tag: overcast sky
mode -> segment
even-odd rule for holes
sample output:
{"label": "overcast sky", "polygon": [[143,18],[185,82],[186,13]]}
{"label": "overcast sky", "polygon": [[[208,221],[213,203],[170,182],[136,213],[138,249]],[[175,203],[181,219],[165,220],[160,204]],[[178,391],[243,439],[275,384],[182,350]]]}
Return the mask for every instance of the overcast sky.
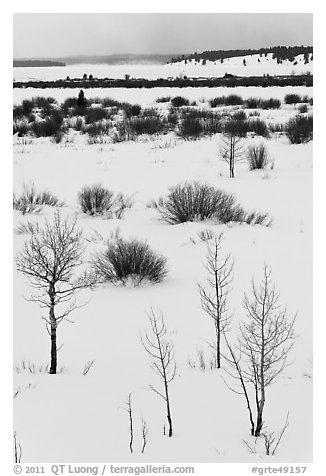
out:
{"label": "overcast sky", "polygon": [[14,15],[14,58],[47,57],[62,57],[70,55],[104,55],[130,53],[166,53],[164,54],[200,52],[204,50],[254,48],[281,45],[313,45],[312,14],[287,13],[227,14],[218,13],[178,14],[137,13],[115,14],[93,14],[22,13]]}

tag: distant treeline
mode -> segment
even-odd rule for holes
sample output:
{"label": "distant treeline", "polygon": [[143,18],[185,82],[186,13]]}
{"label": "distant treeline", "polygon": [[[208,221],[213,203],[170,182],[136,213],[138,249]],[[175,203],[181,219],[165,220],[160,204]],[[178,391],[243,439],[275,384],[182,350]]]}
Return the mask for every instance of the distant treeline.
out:
{"label": "distant treeline", "polygon": [[13,60],[13,67],[48,67],[61,66],[65,66],[67,65],[63,62],[58,61],[42,60]]}
{"label": "distant treeline", "polygon": [[283,46],[278,46],[266,48],[254,49],[221,50],[205,51],[201,53],[196,52],[192,54],[179,56],[171,58],[171,63],[181,62],[184,61],[186,62],[193,59],[198,62],[207,61],[219,61],[223,62],[224,59],[235,57],[259,54],[261,57],[266,56],[269,54],[273,54],[273,58],[277,59],[279,63],[285,60],[294,61],[296,56],[303,54],[306,62],[309,62],[309,54],[313,54],[313,46],[305,46],[295,46],[291,47]]}
{"label": "distant treeline", "polygon": [[168,79],[160,78],[155,80],[131,78],[125,79],[111,79],[107,78],[101,79],[94,78],[90,79],[71,79],[51,81],[32,81],[24,82],[14,81],[13,88],[38,88],[42,89],[51,88],[81,88],[85,89],[90,88],[145,88],[168,87],[226,87],[249,86],[269,87],[272,86],[313,86],[313,74],[303,74],[305,75],[277,76],[264,76],[238,77],[230,75],[219,78],[182,78]]}

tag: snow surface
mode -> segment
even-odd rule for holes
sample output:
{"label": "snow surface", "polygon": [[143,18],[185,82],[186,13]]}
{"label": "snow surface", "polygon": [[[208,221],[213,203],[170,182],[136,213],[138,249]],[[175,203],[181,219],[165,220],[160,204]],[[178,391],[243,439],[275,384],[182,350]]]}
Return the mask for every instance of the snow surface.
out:
{"label": "snow surface", "polygon": [[[62,67],[15,67],[13,74],[14,80],[18,81],[41,80],[50,80],[65,79],[68,75],[71,79],[76,78],[82,78],[84,74],[91,74],[95,77],[102,78],[106,77],[111,78],[124,78],[125,74],[129,74],[131,77],[152,79],[184,76],[193,77],[219,77],[223,76],[227,73],[242,76],[263,76],[264,74],[277,75],[283,75],[300,74],[313,71],[313,60],[305,65],[303,55],[299,55],[295,57],[296,65],[288,60],[282,62],[282,64],[277,64],[277,60],[272,58],[272,54],[260,57],[259,54],[225,59],[223,63],[207,61],[206,66],[201,63],[197,63],[193,60],[186,64],[183,62],[179,63],[158,65],[156,64],[116,64],[118,65],[88,64],[69,65]],[[245,58],[246,66],[242,63]]]}
{"label": "snow surface", "polygon": [[[312,155],[312,143],[291,145],[286,138],[276,136],[270,139],[245,139],[246,144],[252,141],[265,142],[274,165],[266,170],[250,172],[246,164],[236,164],[236,179],[229,179],[227,165],[218,156],[219,135],[194,141],[184,141],[171,134],[151,140],[144,137],[135,142],[115,144],[87,145],[85,139],[76,133],[69,142],[55,144],[46,139],[14,139],[14,190],[19,191],[24,183],[34,182],[39,190],[48,189],[66,203],[61,213],[72,217],[78,209],[77,193],[84,184],[101,183],[114,191],[134,195],[135,203],[122,220],[106,220],[78,214],[78,223],[87,239],[86,260],[104,245],[98,234],[106,239],[118,228],[122,236],[143,239],[168,258],[169,275],[162,284],[137,287],[105,285],[78,294],[78,303],[88,303],[71,316],[75,323],[63,322],[58,329],[59,365],[66,367],[66,372],[53,376],[45,374],[14,373],[14,391],[20,390],[14,401],[14,428],[23,450],[23,462],[56,462],[120,462],[310,462],[312,458]],[[230,338],[236,338],[238,325],[245,315],[242,305],[243,294],[250,291],[251,278],[261,281],[264,262],[270,265],[277,288],[290,315],[297,313],[296,332],[298,337],[290,358],[292,364],[267,394],[265,420],[270,429],[278,431],[283,425],[288,411],[290,424],[276,456],[265,457],[262,441],[258,445],[257,454],[250,454],[241,440],[251,441],[245,400],[226,387],[222,377],[228,378],[225,372],[193,370],[187,360],[196,360],[199,348],[209,357],[208,341],[213,338],[213,326],[201,309],[197,283],[204,283],[206,278],[205,266],[206,244],[199,240],[198,233],[205,229],[224,233],[223,251],[232,255],[235,263],[230,308],[235,310]],[[161,222],[155,210],[147,207],[148,201],[166,193],[169,187],[185,180],[199,180],[233,193],[246,209],[267,212],[274,218],[271,228],[235,224],[191,223],[172,226]],[[147,388],[149,384],[159,385],[140,342],[140,334],[148,325],[147,311],[152,307],[161,310],[176,349],[177,377],[171,384],[171,401],[175,435],[170,439],[162,434],[165,421],[164,402]],[[40,366],[48,363],[50,347],[49,337],[41,319],[43,311],[34,303],[27,301],[33,291],[23,276],[14,271],[14,362],[19,367],[23,359]],[[151,105],[158,96],[171,94],[164,90],[126,91],[119,89],[94,93]],[[132,392],[135,423],[135,453],[129,454],[128,416],[123,408],[128,392]],[[14,231],[22,222],[51,220],[53,209],[45,207],[39,214],[27,215],[14,211]],[[260,97],[276,97],[274,88],[238,88],[231,93]],[[296,113],[295,106],[283,107],[281,111],[265,111],[276,123]],[[142,415],[150,428],[145,455],[140,454]],[[14,90],[14,103],[20,102],[23,97],[41,95],[41,90]],[[213,97],[220,94],[195,89],[190,91],[182,89],[182,95]],[[66,90],[43,90],[42,94],[62,99],[73,94]],[[20,249],[28,236],[14,233],[14,253]],[[92,359],[96,360],[87,377],[82,375],[85,363]],[[312,88],[300,88],[300,94],[312,95]],[[290,91],[282,87],[282,96]]]}

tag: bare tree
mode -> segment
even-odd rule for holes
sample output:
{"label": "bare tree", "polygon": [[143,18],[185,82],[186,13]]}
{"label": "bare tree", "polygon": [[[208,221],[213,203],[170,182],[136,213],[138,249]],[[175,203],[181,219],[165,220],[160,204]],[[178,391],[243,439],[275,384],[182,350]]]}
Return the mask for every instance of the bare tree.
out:
{"label": "bare tree", "polygon": [[176,366],[174,354],[174,346],[172,342],[166,339],[167,330],[164,321],[162,313],[161,312],[157,317],[152,308],[148,314],[150,325],[150,332],[145,332],[141,340],[144,348],[150,356],[152,360],[152,367],[162,381],[164,389],[162,393],[150,384],[150,389],[162,398],[166,404],[167,417],[169,429],[168,436],[171,437],[173,433],[173,424],[172,420],[169,390],[169,385],[175,377],[176,371]]}
{"label": "bare tree", "polygon": [[142,439],[143,441],[141,453],[143,454],[145,450],[145,448],[147,444],[147,438],[149,430],[146,422],[143,417],[142,420]]}
{"label": "bare tree", "polygon": [[14,432],[14,462],[17,463],[21,463],[22,454],[22,450],[21,445],[17,440],[17,434],[18,433]]}
{"label": "bare tree", "polygon": [[[271,271],[265,264],[264,271],[264,277],[259,288],[252,282],[252,296],[251,300],[245,294],[244,305],[247,312],[248,322],[243,323],[240,327],[240,337],[238,341],[237,355],[231,345],[227,343],[230,355],[229,360],[235,370],[235,375],[230,374],[240,383],[241,390],[236,392],[245,396],[250,417],[251,427],[251,434],[257,437],[261,435],[263,424],[263,413],[266,401],[266,389],[273,384],[288,364],[288,355],[294,344],[295,337],[294,330],[295,317],[289,318],[287,314],[287,310],[278,304],[279,294],[275,292],[275,287],[271,280]],[[254,397],[256,413],[255,424],[254,421],[250,395]]]}
{"label": "bare tree", "polygon": [[219,148],[219,152],[222,158],[229,164],[230,179],[235,177],[234,169],[235,167],[235,163],[245,161],[244,150],[240,134],[237,129],[239,128],[235,121],[229,121],[225,126],[222,141]]}
{"label": "bare tree", "polygon": [[223,334],[230,356],[230,357],[225,355],[224,358],[232,365],[234,369],[234,374],[228,370],[226,370],[229,376],[236,380],[239,385],[239,390],[233,386],[231,386],[224,380],[227,386],[235,393],[244,395],[246,401],[249,418],[251,431],[251,435],[254,436],[255,432],[255,427],[254,416],[251,403],[250,397],[250,393],[247,387],[245,379],[241,365],[241,359],[242,355],[240,351],[237,356],[236,352],[230,344],[225,333]]}
{"label": "bare tree", "polygon": [[213,320],[215,332],[215,340],[214,349],[216,353],[216,367],[221,368],[221,337],[223,332],[226,332],[231,320],[231,316],[228,312],[227,305],[227,298],[230,291],[230,284],[232,280],[233,264],[229,255],[222,259],[220,251],[221,246],[222,234],[217,237],[214,238],[213,244],[208,243],[207,248],[208,250],[205,267],[208,273],[208,277],[207,281],[209,290],[207,290],[202,286],[198,284],[202,307],[209,318]]}
{"label": "bare tree", "polygon": [[288,356],[289,352],[293,346],[295,337],[294,328],[295,317],[288,319],[286,308],[281,308],[278,303],[279,299],[279,294],[275,291],[275,286],[271,281],[271,271],[265,264],[263,281],[258,289],[253,281],[252,286],[252,301],[245,295],[244,302],[244,306],[247,312],[248,322],[243,323],[240,330],[241,334],[240,341],[242,346],[242,350],[248,363],[248,367],[245,373],[245,377],[250,383],[254,385],[257,411],[257,417],[255,435],[259,436],[261,432],[263,424],[263,412],[266,400],[266,388],[271,385],[282,372],[287,365]]}
{"label": "bare tree", "polygon": [[133,441],[134,437],[133,418],[132,408],[131,397],[131,393],[129,393],[128,398],[126,402],[126,407],[125,409],[128,414],[129,422],[129,433],[130,437],[129,442],[129,448],[131,453],[133,453]]}
{"label": "bare tree", "polygon": [[[56,210],[53,223],[46,222],[43,229],[32,231],[30,241],[26,242],[22,251],[17,254],[16,260],[17,270],[23,273],[28,279],[31,285],[37,289],[37,294],[31,296],[30,300],[39,304],[41,308],[48,308],[48,317],[41,317],[45,320],[47,330],[51,338],[51,357],[50,374],[57,374],[57,327],[64,320],[71,322],[68,318],[71,312],[77,309],[75,295],[78,290],[92,285],[96,282],[90,274],[84,273],[75,278],[75,271],[82,263],[83,248],[81,232],[76,229],[76,219],[69,221],[61,218],[59,210]],[[58,306],[67,303],[66,308],[59,314],[55,314]]]}
{"label": "bare tree", "polygon": [[287,413],[287,415],[285,423],[280,431],[276,434],[272,431],[269,431],[265,430],[261,433],[264,439],[264,440],[266,455],[275,455],[276,452],[280,444],[285,432],[289,425],[289,413]]}

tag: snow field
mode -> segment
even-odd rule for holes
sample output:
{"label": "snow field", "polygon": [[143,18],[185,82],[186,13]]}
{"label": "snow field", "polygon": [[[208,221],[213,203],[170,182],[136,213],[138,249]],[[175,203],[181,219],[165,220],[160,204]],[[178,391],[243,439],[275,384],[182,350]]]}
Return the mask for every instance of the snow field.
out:
{"label": "snow field", "polygon": [[[14,426],[23,449],[24,461],[55,462],[125,461],[136,462],[235,462],[256,461],[309,462],[312,458],[312,382],[311,375],[312,343],[312,143],[291,145],[285,137],[245,139],[244,143],[263,142],[268,148],[273,168],[250,172],[246,163],[236,164],[234,180],[228,178],[228,165],[218,157],[219,135],[194,141],[183,141],[172,134],[152,140],[141,138],[137,141],[117,144],[87,145],[83,137],[76,134],[73,143],[52,144],[48,139],[17,140],[14,146],[14,190],[19,191],[24,183],[34,182],[39,191],[47,189],[67,203],[61,213],[72,217],[78,211],[77,194],[83,185],[99,183],[114,191],[133,195],[135,203],[122,220],[106,220],[78,214],[78,222],[87,240],[86,261],[104,246],[96,231],[106,240],[118,227],[122,236],[146,240],[153,248],[167,257],[169,273],[165,281],[157,285],[145,285],[141,287],[102,285],[91,291],[82,291],[77,302],[88,303],[70,316],[76,323],[63,322],[58,329],[59,365],[67,368],[66,373],[56,375],[15,373],[14,389],[21,389],[15,400]],[[264,263],[269,264],[282,304],[286,304],[290,315],[297,313],[296,332],[298,337],[290,359],[293,363],[267,392],[265,421],[272,430],[280,430],[290,410],[290,425],[278,452],[273,458],[265,456],[262,444],[257,454],[250,454],[241,439],[250,440],[248,419],[244,398],[228,390],[218,371],[191,370],[187,360],[196,360],[200,348],[209,359],[208,341],[213,339],[213,325],[201,309],[197,283],[205,284],[206,274],[204,266],[206,246],[197,236],[205,228],[224,235],[222,250],[233,255],[235,266],[229,307],[234,313],[230,339],[235,340],[239,322],[246,316],[242,307],[243,292],[250,292],[251,278],[260,283]],[[161,222],[156,211],[147,206],[149,201],[167,193],[169,187],[187,180],[198,180],[235,194],[239,203],[247,209],[268,212],[274,220],[271,228],[235,224],[223,225],[207,222],[170,225]],[[171,384],[171,401],[175,435],[170,439],[162,435],[165,419],[164,401],[148,389],[149,384],[160,386],[158,378],[149,367],[149,361],[140,341],[141,332],[149,326],[146,312],[152,307],[163,312],[169,335],[176,348],[177,377]],[[34,303],[25,301],[33,291],[23,276],[14,271],[14,362],[20,366],[23,359],[42,366],[49,361],[50,342],[41,317],[43,311]],[[88,97],[102,95],[153,106],[156,97],[170,95],[166,89],[141,91],[119,90],[87,92]],[[128,444],[128,418],[123,406],[130,391],[135,413],[135,452],[130,456]],[[54,210],[45,206],[39,215],[23,215],[14,211],[14,231],[21,222],[50,220]],[[217,93],[209,90],[210,97],[234,93],[247,97],[276,97],[274,88],[263,88],[255,93],[246,87],[247,96],[237,89]],[[148,445],[144,455],[140,454],[141,415],[149,426]],[[276,121],[293,113],[293,106],[279,111],[263,111]],[[25,98],[40,95],[40,91],[15,90],[15,104]],[[41,93],[62,100],[76,91],[45,90]],[[14,254],[29,236],[14,234]],[[189,99],[209,98],[203,90],[191,90]],[[95,362],[88,375],[82,375],[85,363],[93,358]],[[310,88],[298,93],[312,95]],[[181,94],[187,97],[188,91],[182,89]],[[289,91],[282,87],[282,97]]]}

